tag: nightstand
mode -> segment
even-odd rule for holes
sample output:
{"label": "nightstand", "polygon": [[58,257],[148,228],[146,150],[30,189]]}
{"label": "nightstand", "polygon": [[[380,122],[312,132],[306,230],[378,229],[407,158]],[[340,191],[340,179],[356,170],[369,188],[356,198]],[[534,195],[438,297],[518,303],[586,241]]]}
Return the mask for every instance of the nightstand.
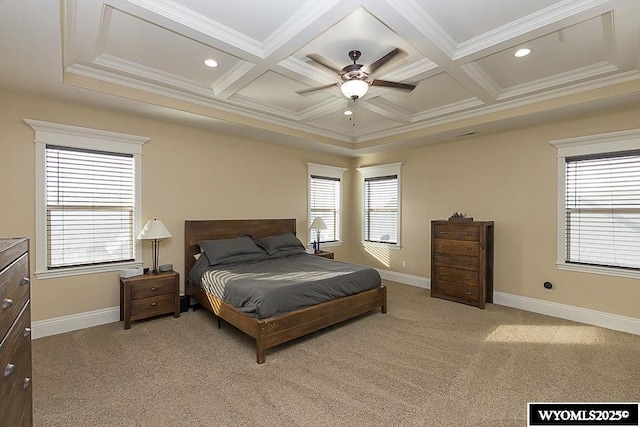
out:
{"label": "nightstand", "polygon": [[180,316],[179,283],[179,273],[171,271],[169,272],[153,273],[120,279],[120,320],[124,322],[124,329],[130,329],[132,321],[143,319],[162,314],[173,313],[176,318]]}
{"label": "nightstand", "polygon": [[317,251],[312,255],[323,257],[323,258],[334,259],[334,253],[332,252],[325,251],[319,250],[321,251]]}

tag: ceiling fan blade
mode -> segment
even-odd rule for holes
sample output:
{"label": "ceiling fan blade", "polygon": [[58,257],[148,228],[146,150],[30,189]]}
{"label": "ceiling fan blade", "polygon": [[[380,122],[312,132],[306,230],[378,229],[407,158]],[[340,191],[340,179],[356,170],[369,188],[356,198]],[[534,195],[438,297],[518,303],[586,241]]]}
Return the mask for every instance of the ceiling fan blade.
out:
{"label": "ceiling fan blade", "polygon": [[398,48],[394,48],[394,49],[365,68],[367,68],[368,74],[372,74],[373,73],[383,65],[386,63],[398,54],[400,53],[400,49]]}
{"label": "ceiling fan blade", "polygon": [[337,74],[341,74],[341,70],[338,67],[333,64],[328,60],[318,54],[307,54],[306,57],[321,65]]}
{"label": "ceiling fan blade", "polygon": [[383,80],[376,80],[378,79],[371,81],[371,85],[374,86],[386,87],[396,89],[411,91],[416,87],[415,85],[402,83]]}
{"label": "ceiling fan blade", "polygon": [[322,86],[309,88],[296,91],[297,94],[302,95],[319,90],[325,89],[328,88],[339,85],[339,83],[331,83],[333,84],[324,85]]}

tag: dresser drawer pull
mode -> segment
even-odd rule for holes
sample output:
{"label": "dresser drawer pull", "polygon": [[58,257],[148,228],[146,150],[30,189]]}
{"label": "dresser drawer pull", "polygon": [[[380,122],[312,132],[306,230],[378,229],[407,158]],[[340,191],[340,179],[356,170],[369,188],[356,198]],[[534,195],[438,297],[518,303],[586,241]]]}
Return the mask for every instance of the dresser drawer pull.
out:
{"label": "dresser drawer pull", "polygon": [[471,295],[471,292],[465,292],[466,295]]}
{"label": "dresser drawer pull", "polygon": [[10,363],[8,364],[7,364],[4,370],[4,374],[3,374],[5,378],[8,377],[14,373],[15,369],[15,365],[11,363]]}
{"label": "dresser drawer pull", "polygon": [[468,236],[472,236],[472,233],[471,232],[467,232],[466,235]]}
{"label": "dresser drawer pull", "polygon": [[447,233],[445,231],[441,231],[440,233],[441,235],[445,235]]}
{"label": "dresser drawer pull", "polygon": [[23,277],[20,284],[21,285],[23,286],[31,284],[30,283],[30,279],[27,277]]}
{"label": "dresser drawer pull", "polygon": [[470,262],[465,262],[465,265],[472,265],[472,263]]}
{"label": "dresser drawer pull", "polygon": [[31,335],[31,328],[27,327],[25,327],[23,333],[23,337],[26,337]]}
{"label": "dresser drawer pull", "polygon": [[27,377],[25,377],[23,381],[22,387],[23,389],[27,389],[31,384],[31,378]]}
{"label": "dresser drawer pull", "polygon": [[157,289],[157,287],[151,287],[150,290],[152,291],[156,291]]}
{"label": "dresser drawer pull", "polygon": [[9,299],[10,298],[5,298],[2,303],[2,310],[5,310],[13,306],[13,300]]}
{"label": "dresser drawer pull", "polygon": [[448,260],[445,258],[440,258],[439,260],[442,262],[446,262]]}
{"label": "dresser drawer pull", "polygon": [[154,302],[150,304],[152,307],[156,306],[157,304],[157,302]]}
{"label": "dresser drawer pull", "polygon": [[466,280],[471,280],[471,277],[466,277],[465,276]]}
{"label": "dresser drawer pull", "polygon": [[473,250],[473,249],[474,248],[470,247],[465,248],[470,251]]}

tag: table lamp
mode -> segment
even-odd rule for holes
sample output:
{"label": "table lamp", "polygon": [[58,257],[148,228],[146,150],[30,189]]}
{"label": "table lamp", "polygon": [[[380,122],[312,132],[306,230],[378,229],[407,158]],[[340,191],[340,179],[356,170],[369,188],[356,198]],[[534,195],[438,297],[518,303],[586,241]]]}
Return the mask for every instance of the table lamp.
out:
{"label": "table lamp", "polygon": [[321,217],[316,217],[313,221],[310,227],[311,230],[317,230],[317,243],[316,252],[320,252],[320,230],[328,229],[325,223]]}
{"label": "table lamp", "polygon": [[137,238],[141,240],[151,240],[152,246],[153,272],[157,274],[158,270],[159,246],[159,241],[168,238],[172,237],[172,235],[162,221],[154,218],[153,220],[149,220],[138,236]]}

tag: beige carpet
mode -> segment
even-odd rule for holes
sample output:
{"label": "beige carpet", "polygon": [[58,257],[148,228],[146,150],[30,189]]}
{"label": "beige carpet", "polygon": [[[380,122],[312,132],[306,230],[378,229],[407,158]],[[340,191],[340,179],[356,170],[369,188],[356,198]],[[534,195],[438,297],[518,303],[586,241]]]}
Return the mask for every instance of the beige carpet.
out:
{"label": "beige carpet", "polygon": [[33,341],[34,425],[39,426],[317,426],[399,425],[414,426],[522,426],[526,424],[526,403],[532,401],[640,401],[640,337],[490,304],[483,310],[428,297],[430,291],[389,282],[389,314],[372,313],[268,351],[265,365],[255,364],[254,341],[227,324],[219,331],[215,319],[203,310],[185,313],[177,320],[170,316],[137,322],[126,332],[119,322]]}

